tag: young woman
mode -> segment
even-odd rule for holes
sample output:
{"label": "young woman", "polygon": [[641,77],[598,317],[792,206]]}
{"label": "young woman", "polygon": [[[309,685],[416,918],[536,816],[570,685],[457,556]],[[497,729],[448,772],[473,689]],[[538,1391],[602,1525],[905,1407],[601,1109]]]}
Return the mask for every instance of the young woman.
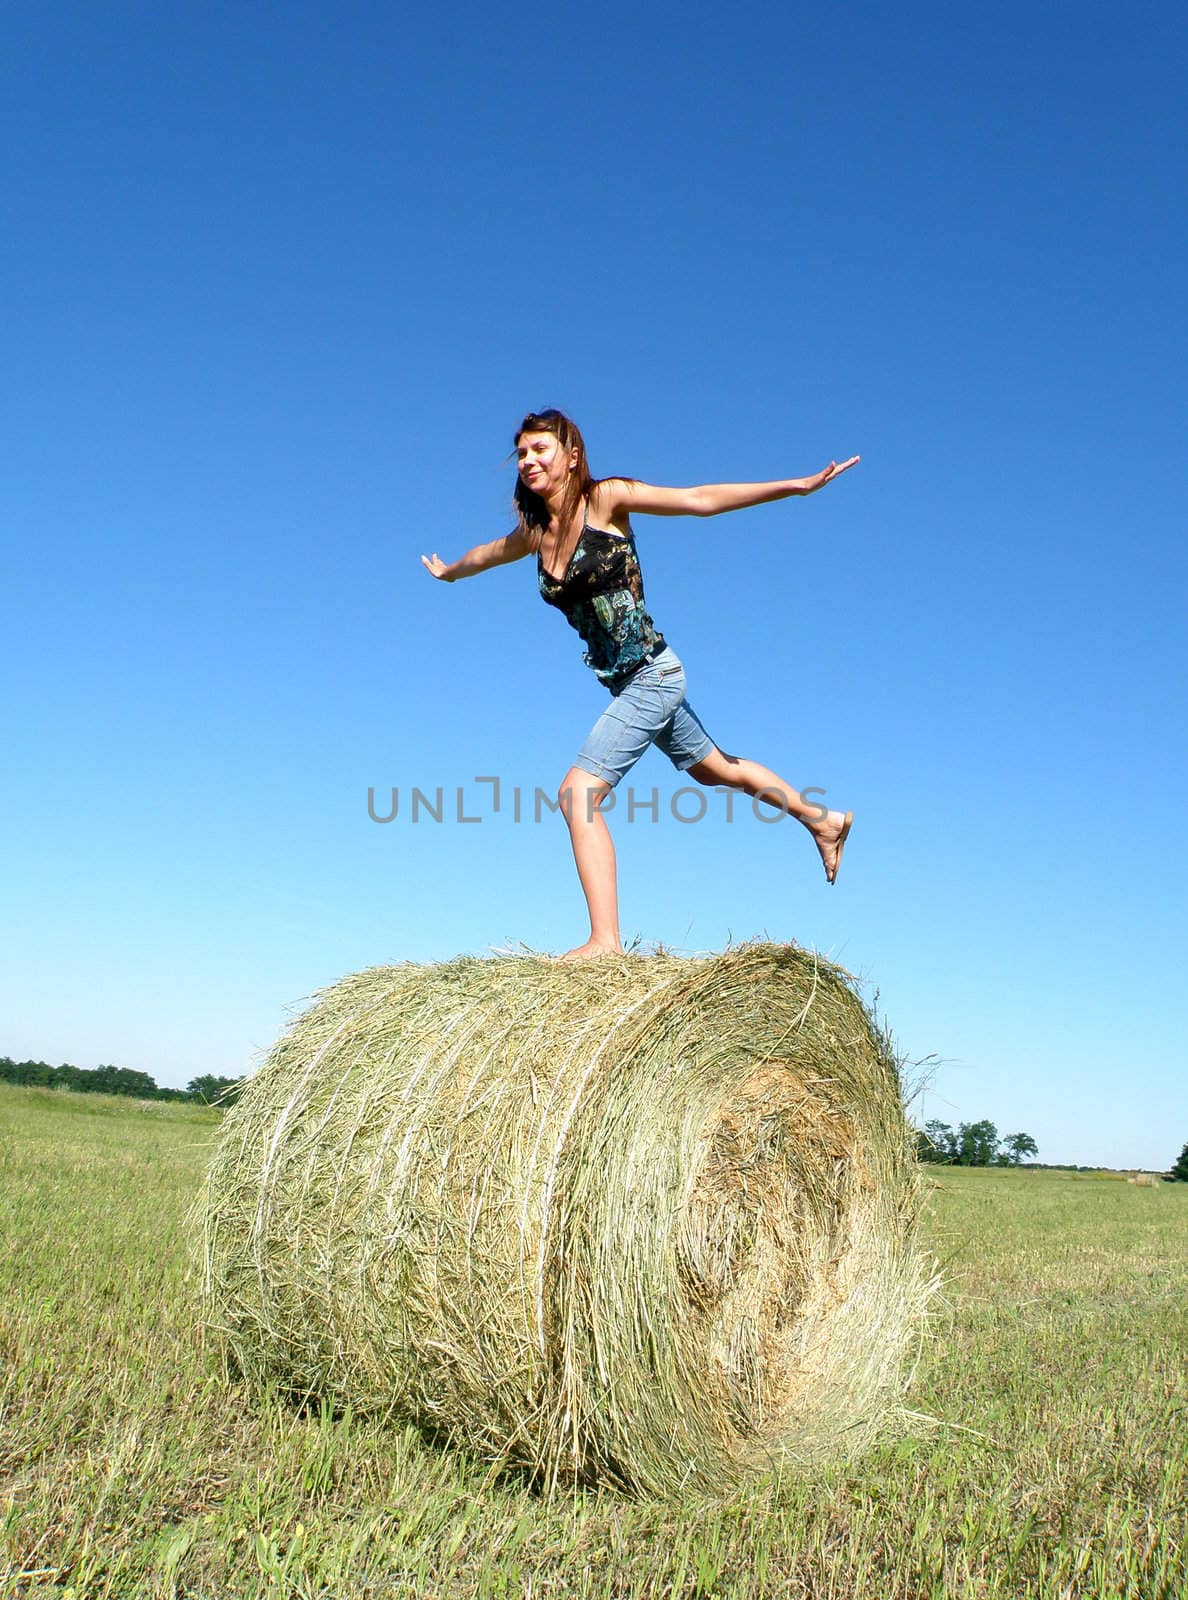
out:
{"label": "young woman", "polygon": [[630,519],[632,513],[708,516],[818,490],[857,463],[856,456],[809,477],[762,483],[665,488],[619,477],[595,480],[589,470],[584,443],[575,423],[552,409],[526,415],[515,436],[518,479],[514,498],[519,524],[508,536],[474,548],[449,565],[435,554],[420,558],[433,577],[449,582],[536,554],[539,591],[546,602],[560,609],[588,646],[584,659],[612,695],[558,791],[590,917],[590,938],[559,959],[583,959],[621,950],[614,846],[600,805],[652,743],[700,784],[737,788],[797,817],[813,836],[829,883],[834,883],[853,816],[807,802],[796,789],[763,765],[719,750],[686,700],[683,664],[655,627],[645,608],[642,579]]}

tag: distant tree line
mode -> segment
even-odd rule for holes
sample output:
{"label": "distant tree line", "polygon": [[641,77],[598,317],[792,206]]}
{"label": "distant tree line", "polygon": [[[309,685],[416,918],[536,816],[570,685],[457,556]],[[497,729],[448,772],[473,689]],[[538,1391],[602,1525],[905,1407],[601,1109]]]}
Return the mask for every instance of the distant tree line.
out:
{"label": "distant tree line", "polygon": [[7,1056],[0,1059],[0,1081],[18,1085],[64,1089],[74,1092],[121,1095],[143,1099],[210,1104],[218,1100],[225,1105],[234,1099],[245,1080],[205,1074],[192,1079],[183,1090],[158,1087],[151,1075],[136,1070],[104,1064],[92,1069],[84,1069],[68,1064],[54,1066],[42,1061],[15,1061]]}
{"label": "distant tree line", "polygon": [[994,1124],[987,1120],[971,1123],[961,1123],[956,1130],[939,1120],[928,1120],[922,1131],[917,1130],[917,1156],[923,1162],[964,1166],[1013,1166],[1038,1153],[1038,1146],[1029,1134],[1018,1133],[1000,1137]]}

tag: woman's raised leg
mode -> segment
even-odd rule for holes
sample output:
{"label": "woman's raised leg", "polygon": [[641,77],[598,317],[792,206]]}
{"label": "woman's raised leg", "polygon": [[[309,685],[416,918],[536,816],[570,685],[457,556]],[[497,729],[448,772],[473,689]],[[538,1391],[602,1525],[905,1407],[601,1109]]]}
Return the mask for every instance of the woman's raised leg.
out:
{"label": "woman's raised leg", "polygon": [[834,883],[852,821],[852,813],[829,810],[820,804],[805,800],[802,794],[770,769],[755,761],[729,755],[716,748],[705,757],[687,769],[690,776],[705,785],[718,785],[738,789],[796,817],[812,834],[822,860],[827,880]]}

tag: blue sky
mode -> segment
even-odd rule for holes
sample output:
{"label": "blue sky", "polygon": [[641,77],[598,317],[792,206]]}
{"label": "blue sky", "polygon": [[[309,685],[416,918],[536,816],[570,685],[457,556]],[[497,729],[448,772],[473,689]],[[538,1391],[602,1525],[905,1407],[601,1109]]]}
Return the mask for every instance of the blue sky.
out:
{"label": "blue sky", "polygon": [[[940,1056],[924,1114],[1030,1131],[1045,1159],[1164,1166],[1188,1137],[1182,1029],[1188,885],[1181,837],[1185,664],[1184,33],[1171,7],[744,9],[724,4],[513,11],[464,4],[436,16],[378,4],[58,7],[13,3],[0,21],[10,83],[0,115],[7,244],[0,265],[6,407],[0,446],[5,667],[0,1054],[140,1067],[164,1083],[249,1070],[303,996],[361,966],[505,946],[563,949],[584,937],[583,905],[560,820],[410,823],[411,785],[485,799],[476,774],[552,791],[605,701],[564,621],[540,602],[529,562],[446,587],[420,567],[509,529],[511,433],[525,409],[559,404],[583,425],[594,468],[671,484],[787,477],[859,451],[862,465],[820,495],[714,519],[638,519],[649,608],[687,665],[690,699],[716,741],[857,812],[839,885],[830,891],[803,831],[712,806],[697,826],[671,819],[675,773],[654,751],[630,781],[661,792],[661,820],[615,818],[624,936],[703,952],[758,933],[819,948],[864,978],[909,1056]],[[404,797],[391,825],[368,820],[367,788]]]}

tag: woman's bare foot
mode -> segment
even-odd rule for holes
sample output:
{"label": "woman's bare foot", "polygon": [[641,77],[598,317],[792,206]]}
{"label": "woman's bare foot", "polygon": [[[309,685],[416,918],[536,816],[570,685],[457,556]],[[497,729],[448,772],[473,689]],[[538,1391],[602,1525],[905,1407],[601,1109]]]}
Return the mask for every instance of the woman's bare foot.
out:
{"label": "woman's bare foot", "polygon": [[606,944],[591,940],[553,959],[562,962],[592,959],[605,954],[624,954],[622,944]]}
{"label": "woman's bare foot", "polygon": [[813,836],[822,860],[827,880],[831,884],[835,882],[845,844],[852,826],[853,813],[829,811],[824,819],[805,819],[805,825]]}

